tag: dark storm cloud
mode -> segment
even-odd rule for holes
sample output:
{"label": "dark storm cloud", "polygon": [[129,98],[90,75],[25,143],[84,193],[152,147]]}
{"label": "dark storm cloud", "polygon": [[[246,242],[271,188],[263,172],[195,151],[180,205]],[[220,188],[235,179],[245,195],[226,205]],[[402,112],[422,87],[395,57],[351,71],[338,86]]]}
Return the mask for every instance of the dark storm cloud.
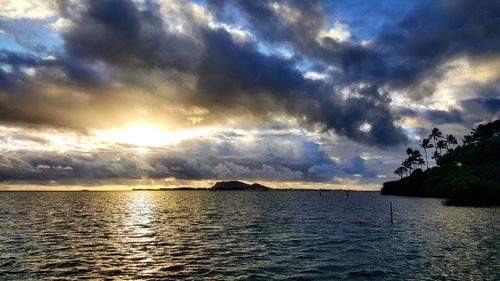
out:
{"label": "dark storm cloud", "polygon": [[14,68],[22,66],[36,66],[40,65],[40,60],[37,56],[26,54],[10,52],[5,50],[1,50],[0,53],[0,63],[1,63],[12,66]]}
{"label": "dark storm cloud", "polygon": [[65,48],[69,55],[78,58],[94,60],[101,60],[116,66],[147,68],[157,67],[162,68],[173,68],[184,71],[192,70],[199,58],[200,48],[195,41],[186,36],[176,36],[165,31],[169,23],[164,22],[158,12],[159,8],[157,4],[150,2],[148,9],[140,10],[130,1],[112,0],[88,1],[86,7],[77,17],[73,18],[74,24],[71,29],[63,34]]}
{"label": "dark storm cloud", "polygon": [[[319,123],[341,135],[345,135],[357,141],[381,145],[397,143],[404,139],[392,123],[397,117],[388,109],[387,102],[373,102],[371,98],[362,97],[346,101],[340,100],[331,86],[324,82],[307,81],[295,68],[295,61],[260,54],[252,43],[235,42],[226,30],[208,28],[186,10],[182,12],[190,24],[189,35],[176,34],[166,31],[175,24],[164,20],[159,13],[159,4],[147,1],[140,10],[132,1],[87,1],[72,10],[67,7],[72,5],[61,0],[61,14],[74,22],[62,35],[66,52],[55,62],[44,62],[34,56],[2,55],[3,64],[27,67],[58,67],[73,80],[90,85],[104,83],[98,69],[92,68],[91,63],[103,62],[109,73],[113,69],[128,72],[127,78],[143,75],[139,71],[157,68],[168,70],[172,69],[199,76],[198,92],[187,95],[200,105],[223,110],[231,103],[231,107],[247,110],[259,116],[282,110],[295,117],[304,117],[305,124]],[[469,1],[420,1],[398,24],[388,24],[382,29],[378,38],[366,46],[348,42],[337,42],[328,38],[318,39],[318,35],[326,26],[323,8],[318,1],[286,1],[274,6],[268,1],[208,1],[209,6],[222,18],[231,17],[226,11],[229,6],[239,10],[255,32],[261,37],[272,42],[292,44],[300,54],[319,60],[319,64],[341,66],[342,72],[335,75],[335,83],[348,83],[362,82],[370,84],[401,86],[414,84],[434,72],[437,64],[457,54],[497,54],[499,47],[498,1],[482,1],[476,4]],[[21,75],[2,71],[0,79],[1,87],[6,91],[12,90]],[[383,112],[372,118],[372,113],[363,113],[358,121],[350,119],[361,111],[352,103],[358,103],[363,106],[376,106],[375,112]],[[368,120],[376,120],[372,126],[375,130],[368,137],[358,131],[358,126]],[[433,93],[431,85],[423,90],[410,91],[416,98]],[[380,130],[386,129],[395,141],[380,140]],[[320,111],[313,114],[310,110]]]}
{"label": "dark storm cloud", "polygon": [[[467,1],[417,1],[414,9],[407,14],[402,21],[395,26],[389,27],[383,30],[373,45],[384,58],[385,67],[391,70],[386,80],[396,86],[404,86],[418,84],[422,78],[435,77],[441,75],[435,68],[447,60],[462,55],[477,56],[498,55],[500,51],[500,20],[498,16],[500,5],[499,1]],[[426,95],[431,95],[433,91],[429,91]]]}
{"label": "dark storm cloud", "polygon": [[[66,74],[72,83],[77,83],[82,86],[103,86],[105,81],[100,72],[87,62],[75,59],[62,53],[58,58],[48,59],[43,59],[33,54],[0,50],[0,64],[8,65],[11,68],[10,73],[3,72],[2,76],[7,77],[18,82],[18,87],[23,87],[23,91],[27,93],[29,84],[37,81],[31,81],[23,70],[27,68],[38,68],[40,70],[41,81],[59,83],[67,83],[67,80],[62,79],[51,76],[51,71],[58,69],[62,71]],[[0,81],[0,89],[4,88],[9,86]],[[16,91],[15,87],[8,90]],[[36,91],[36,89],[29,89],[32,91]]]}
{"label": "dark storm cloud", "polygon": [[463,100],[461,104],[465,111],[463,115],[466,115],[468,120],[471,120],[471,123],[483,122],[485,120],[490,120],[495,119],[500,117],[500,98],[495,98],[478,98]]}
{"label": "dark storm cloud", "polygon": [[414,117],[418,116],[418,112],[412,109],[408,108],[399,108],[398,107],[397,112],[399,116],[410,117]]}
{"label": "dark storm cloud", "polygon": [[[335,73],[336,82],[349,83],[360,81],[367,83],[385,84],[400,88],[411,86],[416,87],[421,80],[430,76],[440,75],[436,69],[439,64],[458,55],[482,55],[499,54],[500,50],[500,2],[494,0],[480,1],[418,1],[400,22],[386,24],[380,30],[376,39],[366,46],[358,45],[348,42],[337,42],[329,38],[316,39],[321,30],[325,27],[324,12],[317,1],[289,1],[279,2],[280,6],[290,7],[299,13],[296,20],[288,21],[290,17],[280,18],[273,9],[272,1],[208,1],[213,10],[220,14],[230,10],[226,6],[235,6],[241,11],[254,31],[265,40],[292,44],[301,54],[320,60],[327,64],[332,64],[342,67],[343,73]],[[424,95],[432,95],[432,87],[425,93],[412,93],[417,100]],[[332,13],[336,11],[325,11]]]}
{"label": "dark storm cloud", "polygon": [[460,123],[464,122],[463,118],[462,117],[462,112],[456,109],[453,109],[449,111],[437,110],[428,110],[424,112],[424,117],[430,121],[434,124],[440,125],[443,124],[456,123]]}
{"label": "dark storm cloud", "polygon": [[500,99],[488,99],[484,100],[484,105],[486,108],[487,109],[492,112],[495,113],[499,111],[500,111]]}
{"label": "dark storm cloud", "polygon": [[[204,94],[194,97],[194,101],[208,107],[222,110],[234,107],[241,107],[262,115],[278,112],[282,110],[302,121],[306,125],[320,124],[327,130],[332,130],[339,135],[348,137],[356,141],[383,146],[403,142],[405,138],[401,130],[393,125],[397,118],[393,115],[389,108],[390,99],[384,94],[380,94],[376,86],[365,87],[358,91],[358,96],[345,99],[340,98],[331,85],[323,82],[307,80],[293,66],[291,62],[282,58],[260,54],[252,44],[235,44],[231,39],[230,34],[223,30],[205,30],[204,35],[205,52],[209,55],[202,61],[198,70],[200,78],[198,83],[199,91]],[[371,124],[372,130],[368,132],[363,132],[358,128],[366,122]],[[238,64],[231,63],[239,60]]]}
{"label": "dark storm cloud", "polygon": [[[64,110],[63,98],[52,100],[42,93],[42,88],[46,85],[77,87],[82,91],[105,87],[105,76],[88,63],[77,61],[67,55],[52,59],[44,59],[32,54],[0,50],[0,66],[8,68],[0,68],[0,93],[3,97],[0,101],[0,121],[4,123],[14,123],[28,125],[37,125],[41,126],[74,128],[81,129],[81,125],[73,123],[70,117],[60,115]],[[30,75],[26,70],[34,70],[37,72]]]}
{"label": "dark storm cloud", "polygon": [[376,170],[366,167],[365,160],[359,156],[355,156],[351,158],[344,164],[343,171],[349,174],[354,175],[359,175],[363,177],[368,178],[376,177],[378,175],[377,174]]}
{"label": "dark storm cloud", "polygon": [[471,56],[498,55],[500,51],[500,19],[498,15],[500,8],[500,2],[494,1],[420,1],[416,3],[416,7],[396,26],[382,32],[376,43],[379,47],[387,52],[386,56],[396,56],[394,68],[396,72],[402,69],[408,69],[405,75],[394,84],[406,85],[418,83],[422,78],[439,75],[435,68],[448,59],[465,54]]}
{"label": "dark storm cloud", "polygon": [[[337,42],[329,38],[318,38],[319,34],[325,27],[325,16],[319,1],[284,1],[275,3],[270,1],[208,1],[210,7],[223,18],[227,6],[236,6],[243,14],[255,33],[264,39],[274,43],[289,43],[298,50],[300,54],[319,60],[328,65],[332,64],[341,66],[344,72],[342,76],[344,80],[359,80],[357,76],[367,76],[371,73],[381,76],[385,75],[384,61],[375,51],[347,42]],[[294,10],[288,12],[290,8]],[[380,82],[373,80],[372,82]]]}
{"label": "dark storm cloud", "polygon": [[[310,1],[283,1],[274,3],[270,1],[226,1],[208,0],[208,4],[215,12],[215,14],[223,18],[227,16],[224,13],[227,6],[233,5],[240,9],[255,31],[266,39],[276,42],[280,42],[284,41],[293,43],[301,48],[306,48],[310,47],[318,32],[324,25],[324,14],[320,5],[319,1],[314,0]],[[293,8],[293,11],[286,11],[287,6]],[[277,17],[279,12],[283,13],[281,19]],[[285,8],[280,11],[280,7]]]}
{"label": "dark storm cloud", "polygon": [[[307,3],[315,8],[301,9],[302,1],[292,1],[280,2],[281,5],[290,7],[300,12],[297,21],[288,22],[287,18],[281,19],[273,12],[271,1],[240,1],[236,2],[224,1],[226,6],[237,6],[243,13],[248,22],[260,37],[265,40],[290,44],[301,54],[326,64],[331,64],[342,68],[341,72],[335,71],[330,74],[334,82],[346,85],[358,82],[369,83],[387,86],[391,89],[404,89],[408,96],[416,100],[433,95],[436,86],[447,70],[438,67],[443,63],[458,56],[466,55],[472,58],[486,56],[498,56],[500,51],[500,1],[420,1],[398,22],[385,24],[380,30],[378,36],[370,43],[364,46],[348,42],[338,42],[326,37],[317,41],[317,36],[324,25],[323,10],[314,2]],[[438,125],[455,123],[464,124],[491,118],[495,113],[495,103],[491,101],[488,105],[484,103],[481,108],[474,106],[477,110],[470,109],[463,111],[455,109],[448,111],[431,110],[424,112],[422,117]],[[484,88],[493,88],[495,93],[499,92],[495,83],[477,88],[477,96],[491,97],[491,93],[485,92]],[[219,1],[211,1],[219,3],[212,6],[220,13],[224,11]],[[419,113],[406,111],[400,114],[415,116]],[[265,20],[260,19],[265,15],[273,14]],[[307,31],[303,30],[304,25],[308,27]],[[481,110],[486,111],[490,114],[483,114]],[[360,132],[352,129],[348,132]],[[301,34],[297,38],[293,34]]]}
{"label": "dark storm cloud", "polygon": [[415,9],[406,16],[398,25],[400,35],[407,33],[408,35],[401,38],[401,43],[405,44],[400,47],[403,52],[411,56],[431,61],[436,60],[445,55],[451,55],[465,51],[470,54],[498,53],[500,45],[500,40],[498,36],[500,32],[500,19],[498,15],[500,5],[499,1],[475,1],[460,0],[456,1],[419,1]]}
{"label": "dark storm cloud", "polygon": [[[184,93],[178,99],[184,104],[206,107],[211,113],[206,119],[215,120],[243,112],[259,119],[267,119],[274,114],[284,113],[296,118],[305,126],[312,128],[318,125],[326,131],[331,131],[356,141],[381,146],[385,146],[404,142],[406,138],[400,128],[393,125],[397,119],[389,108],[390,101],[385,94],[379,94],[376,85],[360,89],[355,97],[341,98],[332,85],[325,82],[305,79],[295,67],[294,61],[275,56],[264,55],[258,51],[256,44],[249,42],[237,42],[228,31],[221,28],[208,28],[187,12],[186,17],[191,19],[192,35],[168,33],[168,23],[162,20],[155,3],[140,10],[130,1],[88,1],[77,16],[72,16],[73,24],[63,35],[66,56],[54,62],[39,61],[34,58],[6,58],[24,65],[54,65],[71,79],[86,82],[88,86],[106,87],[94,80],[85,66],[92,63],[105,63],[102,67],[109,71],[126,72],[129,79],[120,83],[134,83],[134,76],[147,75],[147,71],[154,69],[175,70],[188,75],[197,75],[196,91]],[[302,3],[304,11],[319,12],[318,7]],[[369,132],[360,131],[360,126],[368,122],[372,128]],[[42,120],[51,114],[38,111]],[[29,82],[29,78],[24,76],[25,81]],[[312,26],[317,24],[301,23]],[[113,79],[120,79],[119,74]],[[10,81],[17,81],[15,76]],[[22,120],[29,121],[29,117]]]}

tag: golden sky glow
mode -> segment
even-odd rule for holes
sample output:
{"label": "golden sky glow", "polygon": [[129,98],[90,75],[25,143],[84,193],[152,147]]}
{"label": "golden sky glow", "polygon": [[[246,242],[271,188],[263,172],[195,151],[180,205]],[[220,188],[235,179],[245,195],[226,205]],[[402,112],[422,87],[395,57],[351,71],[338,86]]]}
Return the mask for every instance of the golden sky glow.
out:
{"label": "golden sky glow", "polygon": [[209,131],[208,129],[198,128],[173,132],[166,131],[146,124],[135,124],[122,129],[111,129],[99,131],[96,132],[96,141],[101,142],[109,142],[123,144],[128,144],[143,147],[158,147],[177,144],[183,140],[195,137],[199,137],[207,134]]}

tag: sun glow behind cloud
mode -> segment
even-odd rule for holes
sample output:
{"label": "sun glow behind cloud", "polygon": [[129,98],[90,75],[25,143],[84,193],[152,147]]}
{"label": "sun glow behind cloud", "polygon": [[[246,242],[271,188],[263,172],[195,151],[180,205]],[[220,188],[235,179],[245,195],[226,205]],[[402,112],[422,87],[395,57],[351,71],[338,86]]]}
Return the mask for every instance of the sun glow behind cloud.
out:
{"label": "sun glow behind cloud", "polygon": [[202,136],[208,133],[207,129],[199,128],[188,130],[182,130],[173,132],[164,130],[147,124],[136,124],[123,129],[119,128],[99,131],[96,131],[96,140],[100,142],[107,142],[133,145],[141,147],[158,147],[177,144],[183,140],[190,138]]}

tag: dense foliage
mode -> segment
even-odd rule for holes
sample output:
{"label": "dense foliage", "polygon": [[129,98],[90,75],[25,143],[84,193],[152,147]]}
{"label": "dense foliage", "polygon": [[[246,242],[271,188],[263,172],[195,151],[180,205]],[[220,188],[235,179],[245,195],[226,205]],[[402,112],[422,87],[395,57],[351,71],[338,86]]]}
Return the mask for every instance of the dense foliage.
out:
{"label": "dense foliage", "polygon": [[[458,146],[455,138],[450,135],[444,137],[437,127],[432,130],[428,139],[424,139],[420,145],[427,156],[427,149],[434,149],[432,156],[436,161],[436,166],[430,168],[427,160],[423,161],[421,154],[410,148],[407,150],[408,158],[402,162],[402,166],[396,169],[395,173],[401,176],[401,180],[384,183],[381,194],[447,198],[450,204],[500,205],[500,119],[484,125],[480,125],[468,135],[464,136],[462,144]],[[425,163],[427,170],[420,169]]]}

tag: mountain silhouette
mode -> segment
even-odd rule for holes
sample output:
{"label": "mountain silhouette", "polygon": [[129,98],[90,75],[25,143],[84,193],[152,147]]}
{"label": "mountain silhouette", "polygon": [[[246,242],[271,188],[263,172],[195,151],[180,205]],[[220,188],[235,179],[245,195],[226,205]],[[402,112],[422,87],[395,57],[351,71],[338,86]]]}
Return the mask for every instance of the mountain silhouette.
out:
{"label": "mountain silhouette", "polygon": [[214,190],[271,190],[272,188],[262,185],[257,183],[249,184],[239,181],[222,181],[218,182],[209,189]]}

